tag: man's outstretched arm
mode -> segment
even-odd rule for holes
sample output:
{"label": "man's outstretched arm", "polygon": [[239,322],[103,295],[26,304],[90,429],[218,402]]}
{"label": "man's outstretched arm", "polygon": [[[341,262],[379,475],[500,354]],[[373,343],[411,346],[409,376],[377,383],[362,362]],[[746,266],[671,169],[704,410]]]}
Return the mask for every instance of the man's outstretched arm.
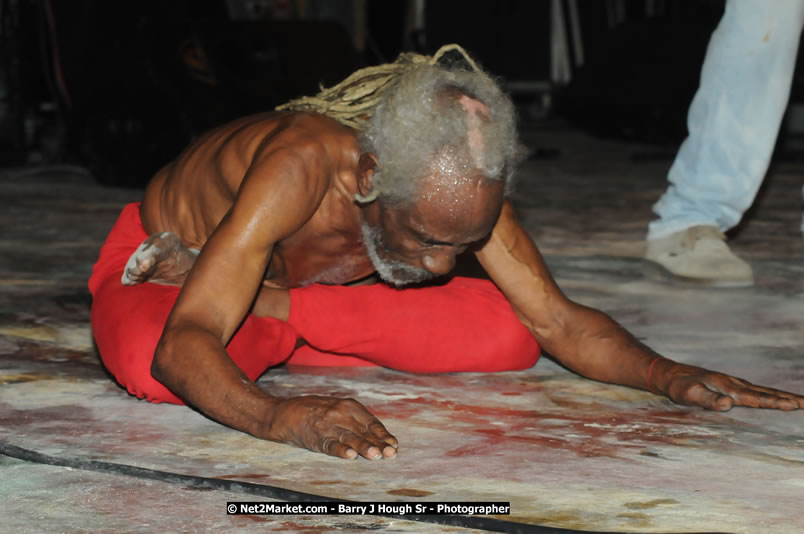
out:
{"label": "man's outstretched arm", "polygon": [[253,384],[228,356],[225,347],[246,315],[258,292],[274,245],[301,227],[314,213],[327,190],[326,154],[296,142],[285,148],[259,154],[244,180],[234,204],[207,241],[191,270],[168,320],[155,353],[151,371],[154,377],[187,402],[219,422],[261,438],[291,444],[343,458],[353,458],[359,455],[373,459],[395,456],[396,440],[372,414],[355,400],[315,396],[277,398]]}
{"label": "man's outstretched arm", "polygon": [[715,410],[727,410],[734,406],[744,406],[792,410],[804,407],[804,397],[773,389],[754,385],[740,379],[701,368],[678,363],[661,356],[646,346],[604,313],[569,300],[556,285],[534,243],[517,221],[512,206],[506,201],[499,219],[489,239],[477,253],[479,261],[508,299],[520,319],[536,338],[543,348],[572,370],[592,379],[644,389],[665,395],[680,404],[696,405]]}

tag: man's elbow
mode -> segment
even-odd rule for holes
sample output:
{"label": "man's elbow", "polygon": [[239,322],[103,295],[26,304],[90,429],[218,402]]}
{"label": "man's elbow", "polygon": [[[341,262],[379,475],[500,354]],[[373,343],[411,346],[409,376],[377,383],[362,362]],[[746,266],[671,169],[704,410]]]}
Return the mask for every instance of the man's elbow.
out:
{"label": "man's elbow", "polygon": [[172,357],[172,352],[170,349],[170,343],[165,340],[165,336],[163,335],[156,347],[150,368],[150,372],[152,377],[159,382],[165,385],[170,381],[170,377],[174,375],[173,371],[176,366],[175,358]]}
{"label": "man's elbow", "polygon": [[155,350],[150,369],[151,376],[156,380],[172,390],[183,388],[188,376],[194,373],[192,355],[209,349],[210,342],[218,341],[210,333],[193,325],[170,326],[169,324],[164,330]]}

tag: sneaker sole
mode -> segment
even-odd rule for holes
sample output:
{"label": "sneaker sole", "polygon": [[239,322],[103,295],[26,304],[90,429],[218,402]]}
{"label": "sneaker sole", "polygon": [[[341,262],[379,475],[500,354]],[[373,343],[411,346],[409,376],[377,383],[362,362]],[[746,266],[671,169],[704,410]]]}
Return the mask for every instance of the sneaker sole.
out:
{"label": "sneaker sole", "polygon": [[682,276],[673,273],[658,263],[645,259],[646,274],[648,278],[665,282],[668,281],[679,282],[688,285],[692,285],[700,287],[723,288],[741,288],[752,287],[755,283],[753,279],[749,280],[733,280],[717,278],[699,278]]}

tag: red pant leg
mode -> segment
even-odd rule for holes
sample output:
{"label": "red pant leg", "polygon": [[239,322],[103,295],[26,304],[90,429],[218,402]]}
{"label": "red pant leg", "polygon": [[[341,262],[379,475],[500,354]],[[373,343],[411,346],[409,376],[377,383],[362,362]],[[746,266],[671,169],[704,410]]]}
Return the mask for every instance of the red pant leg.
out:
{"label": "red pant leg", "polygon": [[[131,287],[123,286],[120,280],[128,258],[147,236],[140,222],[137,203],[126,207],[106,240],[92,274],[89,285],[93,298],[91,321],[96,342],[105,366],[130,393],[153,402],[167,402],[181,404],[181,400],[150,375],[150,367],[155,349],[169,314],[180,291],[179,287],[147,283]],[[295,331],[286,323],[278,320],[259,318],[249,315],[233,337],[227,348],[230,358],[253,381],[269,367],[283,362],[291,354],[297,338]]]}
{"label": "red pant leg", "polygon": [[107,369],[132,395],[154,402],[184,403],[150,375],[150,368],[155,348],[179,291],[178,287],[149,284],[133,287],[124,287],[120,281],[121,270],[99,283],[93,295],[91,318],[93,332],[99,353]]}
{"label": "red pant leg", "polygon": [[310,366],[339,367],[377,367],[378,364],[356,356],[332,353],[323,352],[308,345],[305,345],[296,349],[291,356],[285,363],[289,365]]}
{"label": "red pant leg", "polygon": [[[291,290],[291,308],[289,322],[314,349],[322,352],[356,356],[383,366],[413,372],[503,371],[530,368],[537,360],[541,351],[533,337],[517,318],[506,299],[490,281],[457,277],[443,286],[409,289],[395,289],[381,284],[358,287],[346,287],[317,285]],[[332,357],[322,356],[318,362],[310,349],[305,355],[305,364],[332,365]]]}

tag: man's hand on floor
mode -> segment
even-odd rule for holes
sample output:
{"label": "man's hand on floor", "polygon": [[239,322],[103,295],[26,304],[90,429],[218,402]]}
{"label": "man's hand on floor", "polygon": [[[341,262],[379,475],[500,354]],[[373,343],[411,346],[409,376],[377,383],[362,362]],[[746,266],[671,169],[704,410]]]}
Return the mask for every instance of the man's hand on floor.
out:
{"label": "man's hand on floor", "polygon": [[679,404],[701,406],[707,409],[725,412],[735,406],[774,409],[789,411],[804,408],[804,397],[780,390],[755,385],[736,377],[687,365],[677,364],[666,373],[668,378],[661,388],[671,400]]}
{"label": "man's hand on floor", "polygon": [[363,405],[352,399],[317,396],[301,396],[277,400],[266,424],[264,439],[291,444],[311,450],[347,459],[355,459],[358,455],[374,460],[396,457],[398,442],[385,428]]}

